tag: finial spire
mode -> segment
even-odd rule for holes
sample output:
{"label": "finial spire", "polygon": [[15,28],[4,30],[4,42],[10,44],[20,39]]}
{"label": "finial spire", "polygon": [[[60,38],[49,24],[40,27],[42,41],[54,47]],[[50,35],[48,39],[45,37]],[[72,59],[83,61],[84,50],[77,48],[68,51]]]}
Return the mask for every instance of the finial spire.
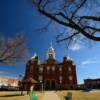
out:
{"label": "finial spire", "polygon": [[52,41],[50,44],[51,48],[52,46]]}

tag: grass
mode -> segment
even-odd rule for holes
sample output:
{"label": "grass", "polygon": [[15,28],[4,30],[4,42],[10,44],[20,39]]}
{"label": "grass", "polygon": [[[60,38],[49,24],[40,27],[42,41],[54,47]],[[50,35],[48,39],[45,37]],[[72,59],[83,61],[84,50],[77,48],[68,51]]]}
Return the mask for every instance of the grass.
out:
{"label": "grass", "polygon": [[[24,92],[24,96],[19,95],[22,93],[17,91],[8,92],[4,91],[5,92],[0,92],[0,100],[29,100],[30,96],[29,98],[29,94],[28,96],[26,92]],[[38,96],[39,100],[41,100],[42,96],[43,98],[43,93],[39,92],[36,92],[37,96]]]}
{"label": "grass", "polygon": [[[67,93],[70,92],[72,93],[72,100],[100,100],[100,89],[99,91],[97,90],[93,90],[88,92],[82,91],[58,91],[54,92],[60,97],[60,100],[65,100],[64,97],[65,96],[67,96]],[[20,95],[20,92],[15,92],[17,91],[13,92],[15,91],[11,92],[5,92],[7,91],[3,92],[0,92],[0,100],[29,100],[29,96],[28,94],[27,96],[25,91],[24,93],[25,95],[23,96]],[[44,92],[36,92],[37,96],[38,96],[39,100],[43,100],[42,99],[46,91]]]}
{"label": "grass", "polygon": [[97,90],[93,90],[88,92],[82,91],[58,91],[57,94],[60,98],[61,100],[65,100],[64,97],[65,96],[67,96],[67,93],[70,92],[72,93],[72,100],[100,100],[100,89],[99,91]]}
{"label": "grass", "polygon": [[[9,92],[3,91],[5,92],[0,92],[0,100],[29,100],[29,96],[28,95],[22,96],[21,97],[20,92],[12,91],[13,92]],[[24,93],[26,94],[25,91]]]}

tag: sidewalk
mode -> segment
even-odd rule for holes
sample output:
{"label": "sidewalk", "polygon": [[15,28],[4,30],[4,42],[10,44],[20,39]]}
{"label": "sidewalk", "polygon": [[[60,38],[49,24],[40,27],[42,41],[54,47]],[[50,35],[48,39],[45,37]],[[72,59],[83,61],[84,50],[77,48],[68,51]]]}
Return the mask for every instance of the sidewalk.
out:
{"label": "sidewalk", "polygon": [[60,99],[54,91],[50,91],[49,93],[49,91],[45,93],[42,100],[60,100]]}

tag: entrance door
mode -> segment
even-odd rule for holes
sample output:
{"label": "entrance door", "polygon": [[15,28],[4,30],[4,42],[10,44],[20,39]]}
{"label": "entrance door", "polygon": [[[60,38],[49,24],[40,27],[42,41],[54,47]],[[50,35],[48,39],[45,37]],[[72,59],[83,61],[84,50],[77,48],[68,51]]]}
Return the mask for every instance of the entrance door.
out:
{"label": "entrance door", "polygon": [[45,87],[46,90],[50,90],[50,80],[46,80]]}
{"label": "entrance door", "polygon": [[51,90],[55,90],[56,88],[56,81],[55,80],[51,80]]}
{"label": "entrance door", "polygon": [[46,90],[55,90],[56,88],[56,81],[54,80],[46,80],[45,85],[46,86],[44,86]]}

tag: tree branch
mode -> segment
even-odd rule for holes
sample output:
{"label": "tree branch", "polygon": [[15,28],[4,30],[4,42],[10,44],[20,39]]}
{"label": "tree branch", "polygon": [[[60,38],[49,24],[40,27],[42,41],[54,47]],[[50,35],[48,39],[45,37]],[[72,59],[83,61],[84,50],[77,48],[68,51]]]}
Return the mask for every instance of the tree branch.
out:
{"label": "tree branch", "polygon": [[80,18],[79,16],[80,20],[85,19],[97,21],[100,21],[100,16],[80,16]]}
{"label": "tree branch", "polygon": [[78,34],[80,33],[78,32],[74,32],[73,34],[65,38],[57,40],[56,42],[58,42],[58,43],[69,39],[77,35]]}
{"label": "tree branch", "polygon": [[75,16],[75,14],[82,8],[80,7],[84,7],[83,6],[86,2],[88,0],[83,0],[83,2],[81,2],[81,3],[75,10],[72,14],[71,20],[74,16]]}
{"label": "tree branch", "polygon": [[[75,19],[72,19],[71,16],[65,15],[65,12],[64,14],[63,10],[56,14],[53,14],[47,11],[49,10],[47,8],[46,10],[44,9],[43,8],[40,4],[41,3],[37,3],[37,7],[39,12],[43,15],[56,22],[59,24],[64,26],[64,27],[73,29],[83,35],[89,39],[93,40],[94,41],[100,41],[100,37],[98,36],[94,36],[91,31],[84,30],[86,29],[85,26],[86,26],[85,23],[82,27],[81,25],[82,25],[81,23],[80,25],[82,19],[91,20],[96,21],[100,21],[100,16],[81,16],[77,17],[78,19],[76,19],[75,15],[79,9],[81,9],[86,2],[88,0],[85,0],[77,7],[76,8],[74,11],[73,16]],[[93,29],[91,30],[99,31],[99,29],[98,28],[94,28],[90,26],[87,28]],[[79,19],[80,23],[77,23],[77,22]],[[71,9],[70,11],[69,15],[70,14],[72,10]],[[66,8],[66,10],[69,10],[69,9]],[[41,4],[43,3],[42,1]],[[71,7],[70,5],[69,8]],[[43,0],[39,0],[41,1]],[[80,0],[79,2],[81,2]],[[64,40],[66,40],[65,38]],[[63,20],[64,19],[66,20]]]}
{"label": "tree branch", "polygon": [[28,56],[28,53],[26,48],[25,39],[24,37],[17,37],[13,38],[9,38],[11,39],[7,38],[4,38],[4,41],[1,42],[5,42],[1,44],[3,45],[0,46],[1,57],[0,55],[0,63],[13,64],[17,62],[17,61],[21,62],[19,61],[25,61]]}

